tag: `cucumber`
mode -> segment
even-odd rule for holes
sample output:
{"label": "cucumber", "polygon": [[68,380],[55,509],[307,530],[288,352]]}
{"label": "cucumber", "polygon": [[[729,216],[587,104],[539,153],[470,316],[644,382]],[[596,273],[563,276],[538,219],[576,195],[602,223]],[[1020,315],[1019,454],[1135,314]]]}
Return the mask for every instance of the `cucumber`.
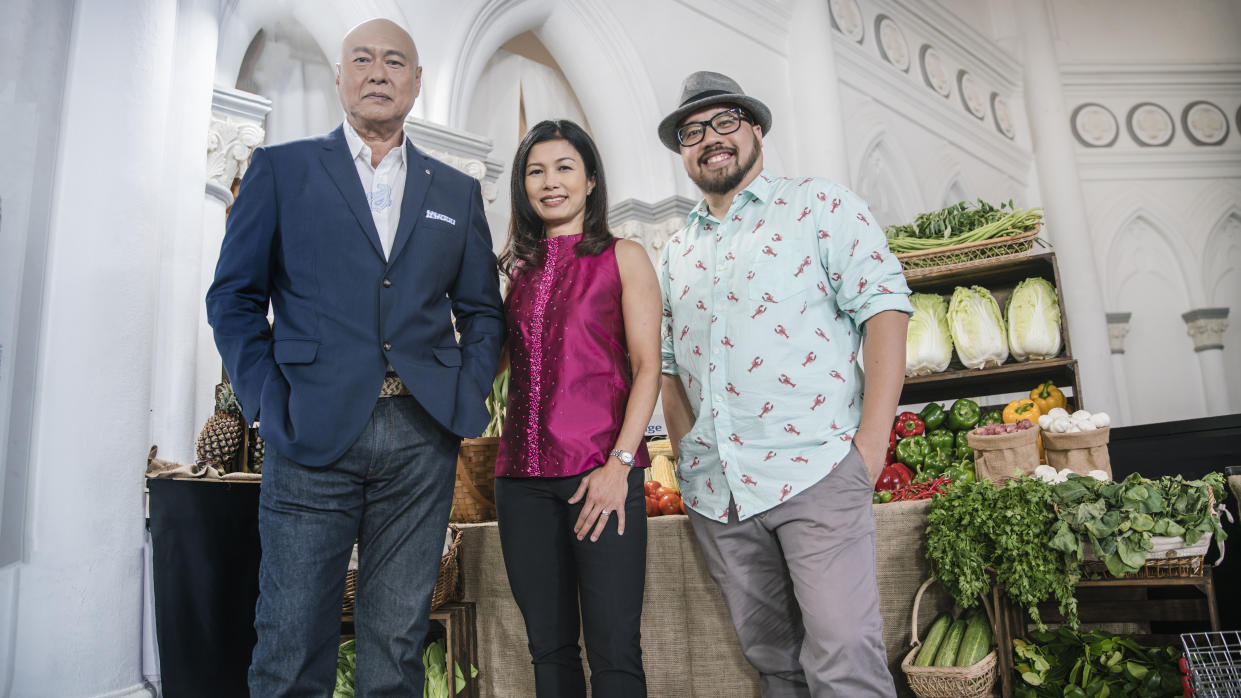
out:
{"label": "cucumber", "polygon": [[955,659],[955,666],[960,667],[971,666],[979,662],[990,652],[992,643],[992,632],[989,620],[985,614],[979,614],[969,619]]}
{"label": "cucumber", "polygon": [[942,643],[938,649],[932,666],[939,667],[950,667],[954,665],[955,658],[966,628],[966,620],[957,618],[951,625]]}
{"label": "cucumber", "polygon": [[922,667],[929,666],[933,663],[936,653],[953,620],[949,614],[943,613],[932,624],[918,653],[915,657],[914,666]]}

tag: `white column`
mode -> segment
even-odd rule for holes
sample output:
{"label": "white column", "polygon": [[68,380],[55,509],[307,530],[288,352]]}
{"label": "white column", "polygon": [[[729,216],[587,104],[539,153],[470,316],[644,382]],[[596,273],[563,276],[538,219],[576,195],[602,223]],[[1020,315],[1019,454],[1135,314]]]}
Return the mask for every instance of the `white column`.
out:
{"label": "white column", "polygon": [[1200,308],[1184,313],[1182,317],[1187,326],[1187,333],[1193,341],[1202,376],[1207,407],[1208,416],[1218,416],[1230,413],[1230,405],[1223,353],[1223,338],[1228,326],[1229,308]]}
{"label": "white column", "polygon": [[1124,341],[1129,331],[1129,325],[1132,313],[1128,312],[1106,313],[1113,376],[1118,398],[1117,404],[1112,413],[1114,426],[1121,426],[1130,424],[1132,419],[1131,414],[1130,400],[1127,388],[1128,383],[1124,363]]}
{"label": "white column", "polygon": [[1076,165],[1076,159],[1046,0],[1014,0],[1014,5],[1022,38],[1025,101],[1034,143],[1034,152],[1047,223],[1044,234],[1053,241],[1064,286],[1069,330],[1074,356],[1078,360],[1086,410],[1110,411],[1120,404],[1112,375],[1106,319],[1091,239],[1091,233]]}
{"label": "white column", "polygon": [[226,211],[233,201],[232,187],[234,180],[244,175],[253,150],[265,141],[264,118],[271,109],[271,102],[266,98],[238,90],[217,87],[213,92],[206,150],[206,195],[201,217],[201,238],[200,263],[196,276],[196,297],[191,317],[196,318],[196,334],[194,400],[191,412],[194,416],[194,430],[188,442],[189,454],[184,462],[192,462],[194,442],[197,432],[214,410],[214,386],[221,381],[222,365],[211,329],[207,323],[204,301],[206,292],[212,282],[225,230]]}
{"label": "white column", "polygon": [[200,425],[202,394],[196,387],[196,327],[202,314],[203,296],[199,275],[202,257],[201,224],[203,213],[202,176],[211,110],[211,91],[220,26],[217,0],[178,0],[176,51],[176,78],[170,90],[166,134],[161,148],[167,174],[162,183],[161,202],[165,233],[161,242],[155,342],[151,382],[151,444],[158,445],[161,458],[185,463],[192,462],[195,438]]}
{"label": "white column", "polygon": [[[796,172],[779,173],[789,176],[818,176],[827,177],[851,187],[843,113],[833,43],[838,34],[832,29],[827,0],[795,0],[792,9],[789,43],[793,50],[788,61],[792,108],[789,113],[773,113],[773,131],[781,129],[780,141],[793,145],[785,150]],[[751,91],[759,86],[746,86]]]}
{"label": "white column", "polygon": [[55,161],[43,163],[55,171],[31,442],[28,544],[17,578],[16,621],[5,693],[16,696],[149,696],[142,682],[141,647],[143,516],[143,469],[149,442],[150,385],[162,235],[169,234],[161,213],[161,192],[169,167],[164,148],[174,70],[176,3],[148,0],[125,2],[81,0],[76,4],[71,40],[63,47],[68,56],[59,145]]}

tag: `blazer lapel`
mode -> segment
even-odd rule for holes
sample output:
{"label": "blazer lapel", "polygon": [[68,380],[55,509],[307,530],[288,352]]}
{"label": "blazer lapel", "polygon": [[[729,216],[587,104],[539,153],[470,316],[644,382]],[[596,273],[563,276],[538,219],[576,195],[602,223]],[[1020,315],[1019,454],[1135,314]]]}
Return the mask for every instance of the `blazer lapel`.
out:
{"label": "blazer lapel", "polygon": [[357,220],[365,236],[382,260],[383,251],[370,209],[346,141],[344,136],[343,125],[336,128],[324,142],[323,150],[320,154],[321,161]]}
{"label": "blazer lapel", "polygon": [[389,266],[397,259],[412,234],[412,230],[423,210],[422,206],[432,179],[431,169],[428,165],[427,158],[409,143],[406,143],[406,179],[400,215],[391,253],[388,258]]}

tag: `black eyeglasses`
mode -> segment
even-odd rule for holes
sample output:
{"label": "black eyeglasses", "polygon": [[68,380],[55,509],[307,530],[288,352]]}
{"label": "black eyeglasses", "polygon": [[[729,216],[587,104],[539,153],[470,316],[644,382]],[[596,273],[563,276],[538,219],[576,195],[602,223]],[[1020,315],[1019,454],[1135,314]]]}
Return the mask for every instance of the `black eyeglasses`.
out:
{"label": "black eyeglasses", "polygon": [[687,147],[695,145],[703,140],[706,134],[706,129],[709,125],[718,135],[726,135],[736,131],[740,128],[742,121],[750,121],[749,117],[739,108],[732,108],[715,114],[710,120],[685,123],[677,129],[676,134],[677,139],[681,146]]}

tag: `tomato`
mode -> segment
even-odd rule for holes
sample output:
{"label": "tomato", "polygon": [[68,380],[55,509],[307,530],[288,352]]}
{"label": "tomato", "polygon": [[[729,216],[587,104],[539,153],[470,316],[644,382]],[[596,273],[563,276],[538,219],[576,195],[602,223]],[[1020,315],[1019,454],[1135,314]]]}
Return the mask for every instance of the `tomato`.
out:
{"label": "tomato", "polygon": [[681,512],[682,500],[680,496],[674,492],[663,494],[659,501],[659,508],[662,514],[676,514]]}
{"label": "tomato", "polygon": [[646,495],[650,496],[656,493],[662,486],[658,480],[652,479],[645,481],[644,487]]}
{"label": "tomato", "polygon": [[659,502],[653,497],[646,497],[646,509],[648,517],[658,516],[661,514]]}

